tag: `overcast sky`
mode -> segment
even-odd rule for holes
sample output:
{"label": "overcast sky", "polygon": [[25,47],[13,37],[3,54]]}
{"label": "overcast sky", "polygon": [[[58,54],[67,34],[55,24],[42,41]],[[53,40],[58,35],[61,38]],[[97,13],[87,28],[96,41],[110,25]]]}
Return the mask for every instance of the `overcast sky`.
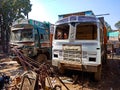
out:
{"label": "overcast sky", "polygon": [[29,14],[29,18],[32,19],[40,21],[47,21],[54,24],[58,19],[58,15],[69,13],[79,12],[83,11],[92,10],[96,15],[103,14],[108,14],[108,13],[111,15],[105,15],[104,17],[107,22],[111,25],[112,29],[116,29],[114,25],[115,25],[116,22],[120,21],[120,0],[31,0],[32,7],[32,11]]}

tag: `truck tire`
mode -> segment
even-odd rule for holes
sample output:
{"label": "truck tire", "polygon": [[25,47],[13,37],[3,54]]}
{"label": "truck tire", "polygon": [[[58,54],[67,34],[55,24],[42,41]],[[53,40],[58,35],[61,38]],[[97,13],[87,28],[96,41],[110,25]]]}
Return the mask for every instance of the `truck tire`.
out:
{"label": "truck tire", "polygon": [[97,72],[94,73],[94,80],[96,81],[100,81],[101,79],[101,66],[99,67],[98,68]]}
{"label": "truck tire", "polygon": [[44,54],[39,54],[36,59],[39,63],[42,63],[47,61],[47,56]]}

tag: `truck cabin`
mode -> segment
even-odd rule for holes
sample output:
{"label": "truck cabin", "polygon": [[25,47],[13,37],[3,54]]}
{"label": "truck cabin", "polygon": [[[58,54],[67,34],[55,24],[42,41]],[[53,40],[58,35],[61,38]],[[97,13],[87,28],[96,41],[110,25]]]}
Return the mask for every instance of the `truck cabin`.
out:
{"label": "truck cabin", "polygon": [[45,43],[49,41],[49,29],[48,28],[44,28],[36,27],[30,24],[16,24],[18,25],[14,25],[11,29],[11,42],[15,44],[16,43],[24,43],[22,44],[31,43],[36,43],[40,42],[41,43]]}
{"label": "truck cabin", "polygon": [[[53,37],[53,49],[52,47],[53,53],[53,65],[57,66],[57,63],[54,63],[63,60],[67,60],[65,59],[64,59],[64,55],[63,55],[65,51],[63,48],[65,47],[65,45],[71,49],[71,46],[75,47],[80,46],[80,48],[82,48],[80,52],[82,52],[82,55],[80,60],[82,60],[82,63],[91,64],[100,65],[101,63],[101,56],[102,58],[104,54],[101,54],[101,52],[104,53],[104,37],[102,24],[100,23],[99,19],[94,16],[71,16],[64,18],[57,21],[55,25],[55,29],[54,33],[55,33]],[[76,59],[76,58],[74,58],[74,62]],[[78,58],[80,57],[76,57]],[[61,53],[58,53],[59,52]]]}
{"label": "truck cabin", "polygon": [[[95,78],[96,80],[100,80],[101,76],[101,65],[102,61],[105,57],[104,40],[104,26],[102,22],[94,15],[87,16],[83,15],[71,15],[67,17],[64,17],[58,20],[55,25],[55,29],[53,39],[53,45],[52,52],[53,50],[52,57],[52,64],[53,66],[57,66],[60,71],[64,72],[66,70],[64,69],[80,70],[90,72],[94,72],[95,74]],[[60,17],[65,16],[67,15],[63,15]]]}
{"label": "truck cabin", "polygon": [[[75,28],[76,26],[76,34],[75,37],[76,35],[75,39],[78,40],[97,40],[97,24],[93,23],[76,23]],[[60,24],[62,25],[58,25],[56,26],[55,35],[55,40],[66,40],[70,38],[69,36],[70,34],[69,35],[70,29],[70,25],[68,24]]]}
{"label": "truck cabin", "polygon": [[[83,21],[77,21],[78,20],[74,21],[67,21],[66,24],[64,20],[66,19],[66,20],[69,18],[65,18],[63,19],[58,21],[55,28],[55,35],[54,39],[57,40],[67,40],[73,38],[75,38],[75,40],[98,40],[98,34],[97,30],[98,28],[98,24],[97,20],[95,21],[96,18],[92,17],[89,17],[91,20],[88,19],[82,16],[78,17],[80,18],[84,18],[83,19]],[[75,15],[74,18],[77,18]],[[85,21],[84,21],[85,19],[87,20]],[[74,30],[75,28],[76,30],[76,31]]]}
{"label": "truck cabin", "polygon": [[[12,27],[11,34],[11,41],[16,42],[27,42],[31,41],[31,43],[34,39],[33,38],[33,26],[28,24],[27,24],[23,26],[21,25],[16,25]],[[22,26],[22,27],[21,28],[21,26]]]}
{"label": "truck cabin", "polygon": [[47,54],[47,58],[51,58],[51,56],[49,52],[51,52],[51,49],[49,35],[49,31],[50,27],[49,29],[50,24],[48,23],[41,22],[29,19],[30,20],[25,20],[24,22],[18,23],[16,25],[16,23],[12,26],[11,31],[11,38],[10,45],[11,43],[11,48],[15,48],[13,47],[15,46],[20,49],[21,49],[21,50],[24,54],[24,55],[32,57],[36,57],[38,56],[42,57],[38,54],[45,54],[43,55]]}

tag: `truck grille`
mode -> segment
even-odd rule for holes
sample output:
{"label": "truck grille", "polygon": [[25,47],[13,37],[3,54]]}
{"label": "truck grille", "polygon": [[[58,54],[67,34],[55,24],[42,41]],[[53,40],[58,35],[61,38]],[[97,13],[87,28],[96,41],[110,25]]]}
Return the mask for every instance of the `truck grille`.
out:
{"label": "truck grille", "polygon": [[73,61],[80,62],[81,64],[82,58],[82,53],[81,46],[73,46],[69,45],[71,46],[67,45],[64,45],[63,48],[63,60],[67,60],[65,61],[69,60],[67,61]]}

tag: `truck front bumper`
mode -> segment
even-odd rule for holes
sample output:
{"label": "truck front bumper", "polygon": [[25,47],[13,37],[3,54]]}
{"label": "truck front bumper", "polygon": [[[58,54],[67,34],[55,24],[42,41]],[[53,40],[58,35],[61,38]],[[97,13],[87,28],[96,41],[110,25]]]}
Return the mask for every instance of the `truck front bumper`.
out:
{"label": "truck front bumper", "polygon": [[53,66],[56,66],[60,69],[66,69],[75,70],[89,72],[98,72],[101,68],[101,64],[83,64],[79,62],[70,61],[60,60],[53,60],[52,62]]}

